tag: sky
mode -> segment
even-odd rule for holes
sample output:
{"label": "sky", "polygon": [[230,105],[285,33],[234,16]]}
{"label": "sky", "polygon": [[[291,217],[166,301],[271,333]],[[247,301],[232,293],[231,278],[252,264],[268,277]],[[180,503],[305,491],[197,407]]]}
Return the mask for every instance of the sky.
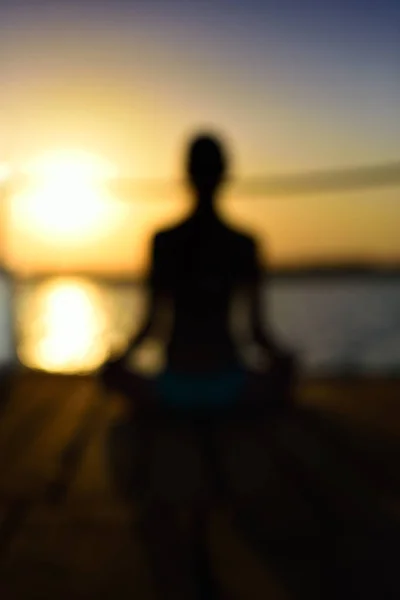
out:
{"label": "sky", "polygon": [[[154,1],[113,0],[109,2],[10,0],[0,3],[0,131],[0,159],[21,164],[42,153],[64,148],[79,148],[110,160],[125,177],[174,179],[180,176],[183,152],[189,135],[204,127],[221,133],[230,144],[233,176],[239,179],[258,175],[281,174],[333,167],[367,165],[400,159],[400,6],[397,0],[338,0],[334,2],[303,0],[216,0]],[[225,204],[230,215],[268,239],[268,253],[273,263],[344,259],[400,260],[400,243],[396,225],[400,218],[399,189],[381,190],[373,192],[287,199],[235,197]],[[94,240],[71,235],[59,242],[29,230],[29,223],[14,223],[12,260],[15,267],[49,264],[49,249],[55,266],[69,263],[92,268],[140,268],[146,252],[139,249],[154,224],[182,213],[183,205],[179,202],[118,208],[122,225],[115,226],[114,236],[105,231]],[[33,251],[26,252],[28,238]]]}

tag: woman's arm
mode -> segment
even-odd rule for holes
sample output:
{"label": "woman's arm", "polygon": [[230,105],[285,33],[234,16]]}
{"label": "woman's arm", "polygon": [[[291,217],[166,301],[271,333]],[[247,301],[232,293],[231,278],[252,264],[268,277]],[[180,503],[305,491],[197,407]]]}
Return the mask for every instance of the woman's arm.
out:
{"label": "woman's arm", "polygon": [[147,297],[145,305],[145,309],[141,324],[138,330],[133,336],[124,352],[117,358],[112,360],[113,363],[124,361],[131,352],[135,350],[150,336],[163,339],[166,334],[166,326],[167,314],[169,306],[167,288],[164,269],[162,264],[163,254],[162,240],[158,235],[153,239],[152,250],[151,263],[147,280]]}
{"label": "woman's arm", "polygon": [[274,334],[269,319],[268,302],[269,298],[268,279],[266,276],[266,270],[261,263],[257,246],[253,242],[251,253],[251,264],[249,270],[252,276],[249,278],[247,294],[250,313],[250,321],[251,333],[253,340],[273,358],[285,356],[290,354],[277,339]]}
{"label": "woman's arm", "polygon": [[165,336],[165,317],[167,298],[160,291],[149,286],[148,297],[146,304],[146,311],[141,325],[130,341],[124,355],[125,357],[140,346],[149,336],[156,338],[163,339]]}
{"label": "woman's arm", "polygon": [[266,304],[265,284],[261,279],[250,284],[248,291],[248,296],[250,312],[250,320],[251,334],[254,341],[272,356],[280,355],[283,351],[282,347],[278,342],[269,323],[264,316],[267,312],[265,304]]}

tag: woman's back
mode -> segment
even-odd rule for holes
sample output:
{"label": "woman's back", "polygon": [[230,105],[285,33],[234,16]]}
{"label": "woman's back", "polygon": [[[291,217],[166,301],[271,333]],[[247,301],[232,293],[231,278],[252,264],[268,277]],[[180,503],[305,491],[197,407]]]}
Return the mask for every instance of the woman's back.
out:
{"label": "woman's back", "polygon": [[159,233],[155,238],[152,277],[152,283],[155,288],[162,289],[164,297],[171,302],[173,315],[173,325],[168,350],[169,363],[172,368],[194,371],[223,368],[238,363],[237,354],[233,340],[230,319],[232,301],[237,293],[256,273],[255,245],[252,239],[226,226],[213,212],[205,216],[195,214],[179,226]]}

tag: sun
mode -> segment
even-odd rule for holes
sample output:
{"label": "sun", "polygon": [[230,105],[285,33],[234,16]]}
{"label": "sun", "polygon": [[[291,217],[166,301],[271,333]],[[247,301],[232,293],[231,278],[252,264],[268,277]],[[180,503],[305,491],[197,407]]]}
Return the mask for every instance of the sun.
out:
{"label": "sun", "polygon": [[24,214],[24,219],[34,231],[47,238],[51,237],[61,240],[69,240],[74,237],[78,236],[90,235],[96,232],[101,224],[106,225],[109,207],[109,203],[105,189],[105,183],[116,175],[115,169],[108,162],[88,153],[77,151],[60,151],[45,155],[29,163],[23,171],[28,179],[28,186],[18,199]]}
{"label": "sun", "polygon": [[78,186],[101,181],[114,177],[116,174],[115,168],[109,163],[101,158],[89,153],[77,150],[66,150],[49,153],[29,162],[23,171],[29,176],[37,178],[48,185],[57,184],[61,182],[74,186]]}
{"label": "sun", "polygon": [[11,166],[6,163],[0,163],[0,184],[2,184],[8,181],[11,177]]}

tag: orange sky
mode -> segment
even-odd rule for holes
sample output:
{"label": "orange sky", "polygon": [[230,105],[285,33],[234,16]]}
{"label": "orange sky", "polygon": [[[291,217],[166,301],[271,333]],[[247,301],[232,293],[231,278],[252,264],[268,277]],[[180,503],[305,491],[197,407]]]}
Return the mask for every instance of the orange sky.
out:
{"label": "orange sky", "polygon": [[[220,0],[211,3],[166,1],[133,10],[133,3],[116,0],[109,3],[50,3],[23,0],[5,11],[0,4],[0,131],[0,164],[10,160],[19,167],[43,154],[68,149],[86,151],[113,163],[123,176],[174,178],[179,177],[186,138],[200,127],[209,126],[225,134],[232,146],[234,175],[242,177],[379,163],[400,158],[400,91],[398,73],[398,32],[386,6],[377,18],[376,6],[360,7],[352,14],[345,1],[338,0],[331,12],[305,6],[299,13],[300,2],[289,2],[286,11],[266,1],[230,2],[229,12]],[[39,208],[28,213],[20,200],[8,205],[6,252],[8,264],[18,270],[64,269],[138,271],[145,265],[149,233],[156,227],[183,214],[187,206],[179,190],[173,199],[133,197],[128,205],[114,198],[96,208],[91,200],[75,222],[77,195],[71,192],[71,207],[62,187],[55,189],[50,221]],[[375,191],[282,199],[237,197],[234,189],[228,190],[224,211],[265,240],[265,250],[272,263],[351,259],[400,261],[400,238],[396,231],[400,218],[399,189],[381,189]]]}
{"label": "orange sky", "polygon": [[[100,209],[85,212],[79,211],[79,204],[55,205],[50,213],[41,213],[35,200],[29,209],[29,197],[16,198],[10,206],[8,234],[6,238],[8,264],[18,271],[27,273],[36,271],[61,270],[93,271],[99,273],[136,273],[144,268],[148,257],[149,237],[153,231],[183,216],[191,205],[181,190],[174,199],[156,199],[124,201],[108,197],[99,200]],[[375,191],[313,197],[269,199],[237,197],[227,189],[221,204],[222,213],[234,224],[256,234],[264,247],[264,252],[270,264],[356,260],[387,261],[398,261],[398,190],[381,190],[386,210],[380,210]]]}

